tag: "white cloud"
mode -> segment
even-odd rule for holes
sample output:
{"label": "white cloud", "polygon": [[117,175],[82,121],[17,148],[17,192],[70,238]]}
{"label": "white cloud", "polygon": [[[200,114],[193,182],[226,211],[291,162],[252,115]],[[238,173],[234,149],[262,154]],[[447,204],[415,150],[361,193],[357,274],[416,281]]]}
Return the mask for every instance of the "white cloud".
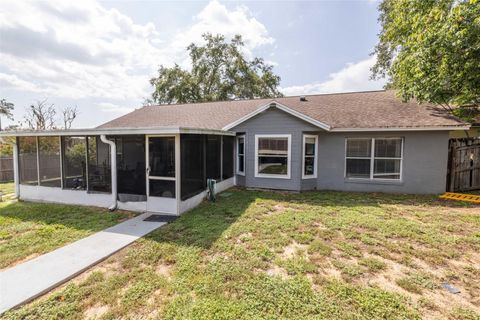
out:
{"label": "white cloud", "polygon": [[103,111],[111,113],[121,114],[125,114],[134,110],[134,108],[130,107],[124,107],[108,102],[99,102],[101,103],[97,103],[97,106]]}
{"label": "white cloud", "polygon": [[[193,17],[192,24],[171,37],[170,43],[165,41],[168,35],[162,34],[152,23],[142,24],[135,23],[131,18],[115,9],[106,9],[96,0],[70,1],[28,1],[8,0],[2,2],[0,13],[0,82],[7,88],[17,91],[33,92],[47,96],[74,99],[94,99],[117,106],[124,105],[125,101],[135,101],[139,104],[151,91],[149,79],[154,76],[159,65],[171,65],[175,62],[185,63],[187,56],[184,49],[192,42],[200,42],[202,32],[223,33],[229,38],[236,34],[243,34],[248,51],[261,45],[273,43],[274,39],[270,37],[264,25],[254,18],[247,8],[239,5],[232,10],[214,0],[207,4],[199,14]],[[103,105],[103,111],[121,110]]]}
{"label": "white cloud", "polygon": [[381,89],[385,83],[385,80],[374,81],[369,79],[371,74],[370,69],[375,62],[375,55],[369,58],[355,63],[349,63],[343,68],[337,72],[330,74],[328,80],[323,82],[316,82],[302,85],[286,87],[281,89],[281,92],[288,96],[295,95],[342,92],[377,90]]}

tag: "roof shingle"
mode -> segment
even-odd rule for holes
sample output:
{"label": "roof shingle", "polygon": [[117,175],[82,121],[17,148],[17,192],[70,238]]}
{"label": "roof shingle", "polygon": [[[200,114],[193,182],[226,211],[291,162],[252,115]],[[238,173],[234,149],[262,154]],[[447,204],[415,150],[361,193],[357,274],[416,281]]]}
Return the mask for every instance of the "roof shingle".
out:
{"label": "roof shingle", "polygon": [[99,126],[98,128],[144,128],[175,127],[213,129],[221,129],[243,117],[272,102],[276,102],[327,125],[332,129],[400,128],[434,127],[453,126],[463,126],[463,122],[445,113],[440,107],[426,104],[420,105],[414,101],[405,103],[396,97],[394,91],[377,91],[314,95],[306,96],[306,101],[301,101],[298,96],[269,99],[262,99],[185,104],[178,104],[151,106],[146,106]]}

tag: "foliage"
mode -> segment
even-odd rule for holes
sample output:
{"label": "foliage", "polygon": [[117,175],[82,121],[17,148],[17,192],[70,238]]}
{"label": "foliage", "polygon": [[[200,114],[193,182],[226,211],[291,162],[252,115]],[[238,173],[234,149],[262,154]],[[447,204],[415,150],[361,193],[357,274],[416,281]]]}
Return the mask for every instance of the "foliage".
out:
{"label": "foliage", "polygon": [[[10,102],[6,101],[6,99],[1,99],[0,102],[0,116],[4,116],[8,118],[9,119],[13,119],[13,114],[14,104]],[[0,130],[2,130],[1,126],[1,122],[0,125]]]}
{"label": "foliage", "polygon": [[476,0],[385,0],[379,5],[380,15],[379,20],[381,27],[380,38],[374,52],[378,58],[372,69],[374,78],[388,77],[390,82],[388,86],[397,89],[400,96],[405,100],[415,99],[420,102],[427,102],[439,104],[452,113],[455,106],[465,106],[477,110],[480,106],[480,3]]}
{"label": "foliage", "polygon": [[226,100],[277,97],[282,95],[277,88],[281,78],[273,73],[273,66],[266,64],[262,58],[247,59],[242,51],[244,44],[240,35],[236,35],[229,44],[225,41],[225,37],[221,35],[204,34],[203,38],[206,43],[201,46],[192,43],[187,49],[191,60],[191,70],[185,70],[176,64],[171,68],[160,66],[157,77],[149,80],[154,89],[152,96],[154,102],[162,104],[202,102]]}

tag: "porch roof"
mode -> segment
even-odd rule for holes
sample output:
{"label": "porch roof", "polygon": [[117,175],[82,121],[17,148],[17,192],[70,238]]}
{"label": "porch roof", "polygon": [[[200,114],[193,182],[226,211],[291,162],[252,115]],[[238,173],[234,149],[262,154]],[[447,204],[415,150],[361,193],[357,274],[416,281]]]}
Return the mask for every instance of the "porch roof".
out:
{"label": "porch roof", "polygon": [[149,127],[145,128],[139,127],[133,128],[88,128],[72,129],[32,130],[0,131],[0,137],[19,136],[76,136],[99,135],[142,135],[140,134],[153,135],[180,134],[200,134],[223,135],[234,136],[235,132],[222,130],[198,128],[172,127]]}

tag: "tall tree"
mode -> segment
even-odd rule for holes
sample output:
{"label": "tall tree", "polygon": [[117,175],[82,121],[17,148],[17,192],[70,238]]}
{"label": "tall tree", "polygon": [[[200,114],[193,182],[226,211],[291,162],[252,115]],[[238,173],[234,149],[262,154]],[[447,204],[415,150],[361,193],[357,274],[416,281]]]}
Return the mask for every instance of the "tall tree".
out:
{"label": "tall tree", "polygon": [[56,116],[57,112],[55,108],[54,104],[47,105],[47,99],[46,99],[42,101],[37,101],[35,105],[31,105],[27,108],[26,113],[24,116],[24,120],[29,129],[36,130],[56,129]]}
{"label": "tall tree", "polygon": [[191,70],[186,70],[177,65],[171,68],[160,66],[157,77],[149,80],[154,89],[152,96],[154,102],[162,104],[199,102],[240,99],[277,97],[282,95],[277,88],[281,78],[273,73],[273,66],[266,64],[262,58],[254,58],[249,61],[241,51],[244,44],[240,35],[235,36],[229,43],[225,41],[225,37],[221,35],[204,34],[203,37],[206,43],[200,46],[192,43],[187,49],[191,60]]}
{"label": "tall tree", "polygon": [[381,30],[378,43],[374,51],[377,57],[376,64],[372,67],[373,78],[387,77],[389,81],[388,86],[397,89],[400,96],[405,100],[414,98],[420,102],[429,102],[441,105],[447,110],[458,115],[463,115],[478,111],[480,104],[480,3],[476,0],[383,0],[379,6]]}
{"label": "tall tree", "polygon": [[14,104],[10,102],[9,102],[5,99],[1,99],[0,102],[0,131],[2,130],[1,121],[1,116],[5,116],[8,119],[13,120],[13,114]]}

